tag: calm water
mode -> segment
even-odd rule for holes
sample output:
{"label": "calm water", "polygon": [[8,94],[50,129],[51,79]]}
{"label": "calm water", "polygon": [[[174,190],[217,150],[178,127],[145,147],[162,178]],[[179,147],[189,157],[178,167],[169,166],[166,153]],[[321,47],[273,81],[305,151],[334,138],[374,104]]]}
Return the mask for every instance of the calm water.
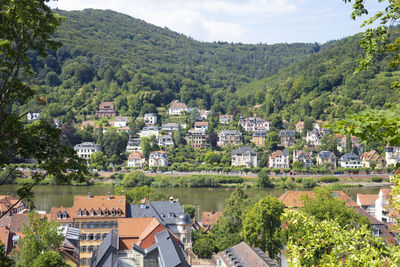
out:
{"label": "calm water", "polygon": [[[37,209],[49,212],[52,207],[62,206],[69,207],[73,205],[73,200],[75,195],[87,195],[89,191],[94,195],[106,195],[109,191],[112,195],[114,192],[114,187],[110,185],[78,186],[66,186],[44,185],[34,187],[34,202]],[[214,210],[215,211],[223,211],[225,203],[225,199],[231,194],[232,190],[219,188],[215,189],[201,188],[158,188],[157,190],[161,193],[178,198],[181,204],[191,204],[195,206],[198,212]],[[286,191],[283,189],[247,189],[246,193],[252,197],[260,198],[268,194],[278,197]],[[348,192],[355,202],[357,193],[377,194],[380,188],[362,187],[357,188],[350,188]],[[19,185],[2,185],[0,188],[0,194],[16,194]]]}

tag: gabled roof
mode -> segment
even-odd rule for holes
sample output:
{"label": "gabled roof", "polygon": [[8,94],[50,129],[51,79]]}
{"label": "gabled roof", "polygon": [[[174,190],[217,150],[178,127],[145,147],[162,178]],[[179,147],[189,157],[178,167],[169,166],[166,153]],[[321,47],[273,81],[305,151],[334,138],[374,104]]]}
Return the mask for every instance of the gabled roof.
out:
{"label": "gabled roof", "polygon": [[114,106],[113,102],[101,102],[99,106],[99,109],[114,110]]}
{"label": "gabled roof", "polygon": [[216,223],[217,223],[218,219],[222,216],[222,212],[216,212],[210,211],[212,212],[203,211],[202,214],[202,224],[203,226],[208,225],[212,225]]}
{"label": "gabled roof", "polygon": [[183,249],[168,231],[166,230],[155,234],[156,243],[155,245],[145,250],[145,254],[144,258],[154,258],[156,253],[161,262],[159,266],[178,267],[186,267],[190,266],[186,260],[186,255]]}
{"label": "gabled roof", "polygon": [[240,243],[219,253],[218,254],[219,258],[224,262],[226,266],[230,266],[253,267],[267,267],[272,266],[274,267],[279,265],[268,257],[262,250],[258,248],[252,248],[244,241]]}
{"label": "gabled roof", "polygon": [[138,151],[134,151],[129,155],[128,159],[144,159],[144,157],[143,153],[142,153]]}
{"label": "gabled roof", "polygon": [[[301,195],[306,195],[310,198],[314,198],[315,196],[314,192],[310,191],[288,191],[279,197],[279,199],[285,206],[286,207],[292,207],[296,208],[303,207],[304,205],[301,200]],[[355,202],[346,194],[342,191],[332,191],[331,193],[333,197],[343,201],[348,206],[358,206],[356,202]]]}
{"label": "gabled roof", "polygon": [[232,153],[233,154],[238,154],[249,153],[255,155],[253,154],[257,155],[257,152],[256,152],[251,148],[249,146],[245,146],[243,147],[242,147],[238,149],[233,150]]}
{"label": "gabled roof", "polygon": [[171,104],[169,108],[174,109],[187,109],[187,105],[184,103],[182,103],[178,100],[173,100],[171,103]]}
{"label": "gabled roof", "polygon": [[268,132],[264,130],[256,130],[255,132],[254,130],[253,137],[266,137],[268,134]]}
{"label": "gabled roof", "polygon": [[236,130],[223,130],[219,132],[218,135],[238,135],[242,136],[242,133],[240,131]]}
{"label": "gabled roof", "polygon": [[368,161],[372,160],[373,161],[377,160],[380,156],[378,152],[376,150],[372,150],[368,152],[365,152],[362,154],[360,159],[363,160]]}
{"label": "gabled roof", "polygon": [[333,152],[329,151],[320,151],[318,154],[319,158],[324,159],[328,159],[333,156],[335,158],[336,158],[335,154]]}
{"label": "gabled roof", "polygon": [[224,119],[228,120],[233,119],[233,115],[219,115],[219,120]]}
{"label": "gabled roof", "polygon": [[[67,207],[69,208],[61,207],[52,207],[50,213],[50,219],[51,221],[68,222],[72,222],[74,217],[78,216],[77,215],[77,211],[75,208]],[[65,211],[67,214],[67,218],[65,219],[58,219],[57,215],[58,215],[59,211],[62,215]]]}
{"label": "gabled roof", "polygon": [[295,135],[295,131],[293,130],[283,130],[279,132],[279,137],[294,137]]}
{"label": "gabled roof", "polygon": [[378,199],[379,195],[377,194],[363,194],[359,193],[358,195],[357,193],[357,203],[358,201],[360,205],[365,206],[375,205],[375,201]]}
{"label": "gabled roof", "polygon": [[289,156],[289,154],[287,150],[285,148],[282,152],[282,150],[278,150],[272,153],[270,156],[271,159],[275,159],[277,157]]}
{"label": "gabled roof", "polygon": [[298,128],[304,128],[304,122],[302,121],[300,121],[296,123],[295,127]]}
{"label": "gabled roof", "polygon": [[358,160],[360,160],[359,156],[354,153],[347,153],[343,155],[340,159],[340,161]]}
{"label": "gabled roof", "polygon": [[207,126],[210,124],[206,121],[204,122],[200,121],[196,121],[194,124],[195,127],[200,127]]}

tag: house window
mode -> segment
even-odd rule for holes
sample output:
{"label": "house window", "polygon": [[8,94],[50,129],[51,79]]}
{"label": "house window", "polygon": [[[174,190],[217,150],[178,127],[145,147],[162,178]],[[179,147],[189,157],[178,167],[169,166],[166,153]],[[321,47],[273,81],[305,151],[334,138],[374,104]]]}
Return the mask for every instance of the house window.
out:
{"label": "house window", "polygon": [[67,213],[65,211],[63,214],[63,219],[66,219],[67,217]]}
{"label": "house window", "polygon": [[98,232],[95,236],[95,240],[100,240],[101,238],[101,234],[99,233]]}
{"label": "house window", "polygon": [[83,216],[87,216],[87,211],[85,209],[83,212]]}
{"label": "house window", "polygon": [[82,240],[87,240],[87,234],[82,234],[81,239]]}
{"label": "house window", "polygon": [[59,211],[57,214],[57,219],[61,219],[61,213]]}
{"label": "house window", "polygon": [[89,236],[88,240],[94,240],[94,234],[92,233],[90,234],[89,234],[88,238]]}
{"label": "house window", "polygon": [[88,251],[91,252],[93,251],[94,246],[92,245],[88,247]]}
{"label": "house window", "polygon": [[81,250],[82,252],[86,252],[87,251],[87,247],[85,246],[81,246]]}
{"label": "house window", "polygon": [[187,243],[187,239],[185,238],[183,238],[183,243],[186,244]]}
{"label": "house window", "polygon": [[107,216],[109,212],[107,211],[109,210],[105,210],[104,213],[106,216]]}
{"label": "house window", "polygon": [[111,213],[113,215],[115,215],[115,210],[112,210]]}
{"label": "house window", "polygon": [[90,216],[94,216],[94,211],[92,209],[90,212]]}
{"label": "house window", "polygon": [[97,216],[101,216],[101,211],[100,208],[97,212]]}
{"label": "house window", "polygon": [[107,234],[108,233],[103,233],[102,236],[102,240],[104,240],[106,238]]}
{"label": "house window", "polygon": [[75,228],[79,228],[79,222],[76,222],[75,224]]}

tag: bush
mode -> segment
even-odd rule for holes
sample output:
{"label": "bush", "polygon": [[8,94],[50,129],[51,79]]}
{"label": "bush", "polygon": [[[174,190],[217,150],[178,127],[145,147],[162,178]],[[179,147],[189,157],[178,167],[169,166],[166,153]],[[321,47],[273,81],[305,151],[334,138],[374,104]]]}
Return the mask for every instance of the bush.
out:
{"label": "bush", "polygon": [[212,254],[215,250],[215,243],[213,239],[205,237],[202,237],[196,241],[193,247],[193,252],[200,258],[211,258]]}
{"label": "bush", "polygon": [[379,183],[383,181],[383,178],[379,177],[373,177],[371,178],[372,182],[376,182]]}
{"label": "bush", "polygon": [[128,187],[141,186],[147,185],[150,186],[154,179],[151,177],[146,176],[143,172],[138,171],[134,171],[124,175],[122,182],[123,185]]}
{"label": "bush", "polygon": [[329,183],[338,182],[339,180],[339,178],[330,176],[328,177],[321,177],[319,178],[319,182],[325,183]]}
{"label": "bush", "polygon": [[303,188],[312,188],[316,186],[317,184],[315,180],[311,178],[306,178],[302,180],[302,184]]}

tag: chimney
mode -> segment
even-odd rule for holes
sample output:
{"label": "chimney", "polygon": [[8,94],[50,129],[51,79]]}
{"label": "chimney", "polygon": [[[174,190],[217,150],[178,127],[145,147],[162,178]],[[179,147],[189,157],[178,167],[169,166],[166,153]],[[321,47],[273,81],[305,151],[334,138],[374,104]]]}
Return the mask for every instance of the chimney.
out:
{"label": "chimney", "polygon": [[170,203],[174,203],[174,200],[173,195],[172,197],[171,195],[169,199]]}
{"label": "chimney", "polygon": [[111,194],[112,193],[108,192],[108,196],[107,199],[110,200],[111,198]]}
{"label": "chimney", "polygon": [[92,197],[91,192],[88,192],[88,199],[91,199]]}

